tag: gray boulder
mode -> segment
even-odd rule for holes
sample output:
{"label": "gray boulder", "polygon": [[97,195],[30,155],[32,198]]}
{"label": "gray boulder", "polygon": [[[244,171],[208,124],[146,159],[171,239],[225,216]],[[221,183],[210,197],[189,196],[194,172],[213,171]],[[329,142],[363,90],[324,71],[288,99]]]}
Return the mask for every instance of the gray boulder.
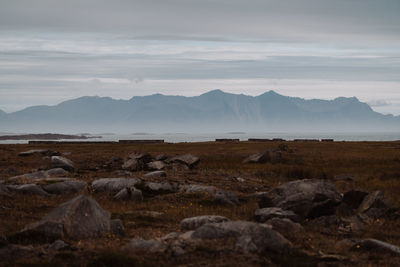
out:
{"label": "gray boulder", "polygon": [[266,194],[264,194],[259,202],[260,208],[271,207],[278,207],[284,210],[290,210],[296,213],[301,219],[314,218],[326,215],[334,214],[336,206],[340,204],[342,197],[341,195],[331,183],[325,180],[309,179],[304,180],[299,180],[283,184],[277,187]]}
{"label": "gray boulder", "polygon": [[111,219],[110,213],[102,209],[96,201],[85,195],[81,195],[62,204],[53,210],[40,221],[27,227],[16,235],[16,237],[27,237],[34,238],[38,240],[54,240],[58,239],[69,238],[78,240],[81,239],[98,237],[107,233],[121,233],[121,222],[113,222]]}
{"label": "gray boulder", "polygon": [[9,189],[15,191],[19,193],[35,195],[48,196],[50,195],[45,191],[43,189],[41,186],[34,184],[25,184],[23,185],[12,185],[8,186]]}
{"label": "gray boulder", "polygon": [[299,221],[299,217],[292,211],[284,210],[280,208],[274,207],[270,207],[272,208],[264,208],[256,210],[254,216],[256,221],[263,223],[273,218],[285,218],[289,219],[293,221]]}
{"label": "gray boulder", "polygon": [[163,170],[167,165],[162,161],[155,161],[147,163],[147,168],[148,170],[152,170],[156,171]]}
{"label": "gray boulder", "polygon": [[141,180],[136,178],[102,178],[96,180],[92,182],[92,187],[95,192],[105,192],[103,191],[112,192],[118,192],[127,187],[132,187],[141,182]]}
{"label": "gray boulder", "polygon": [[386,214],[390,206],[387,200],[384,196],[384,194],[380,191],[375,191],[373,192],[368,194],[363,200],[358,209],[358,213],[366,215],[369,217],[374,218],[378,218]]}
{"label": "gray boulder", "polygon": [[142,168],[139,164],[138,160],[134,159],[129,159],[122,165],[122,169],[124,170],[131,171],[137,171],[142,169]]}
{"label": "gray boulder", "polygon": [[128,200],[139,201],[137,202],[143,201],[143,196],[141,191],[133,187],[126,187],[117,193],[113,198],[115,200]]}
{"label": "gray boulder", "polygon": [[55,183],[44,185],[42,187],[45,191],[51,194],[59,194],[76,193],[86,189],[88,187],[87,186],[86,182],[82,181],[74,180],[69,180],[71,181],[66,181]]}
{"label": "gray boulder", "polygon": [[64,157],[58,156],[52,156],[51,159],[51,164],[52,168],[61,168],[67,171],[74,171],[75,167],[74,168],[74,163],[70,160]]}
{"label": "gray boulder", "polygon": [[180,228],[183,230],[193,230],[207,223],[218,223],[222,222],[229,221],[229,219],[223,216],[211,215],[205,215],[201,216],[193,217],[183,219],[180,223]]}
{"label": "gray boulder", "polygon": [[291,248],[290,242],[277,232],[273,230],[269,226],[252,222],[240,221],[229,221],[227,222],[206,224],[198,228],[191,234],[191,238],[200,239],[219,239],[236,238],[236,247],[246,252],[252,252],[263,253],[267,251],[279,252],[280,253],[288,252]]}
{"label": "gray boulder", "polygon": [[139,238],[135,238],[131,240],[129,244],[127,244],[124,248],[125,251],[130,252],[143,252],[158,253],[162,253],[166,251],[168,247],[163,243],[159,241],[153,240],[144,240]]}
{"label": "gray boulder", "polygon": [[400,247],[375,239],[365,239],[356,243],[356,245],[352,249],[359,250],[374,251],[387,252],[395,255],[400,256]]}
{"label": "gray boulder", "polygon": [[217,191],[214,197],[214,202],[218,204],[229,205],[239,205],[240,203],[236,193],[229,191]]}
{"label": "gray boulder", "polygon": [[166,177],[167,175],[165,171],[154,171],[149,173],[148,173],[143,176],[143,177],[150,178],[155,178]]}
{"label": "gray boulder", "polygon": [[168,160],[168,162],[172,163],[174,162],[183,164],[189,167],[190,169],[196,166],[200,161],[199,157],[195,156],[191,154],[186,154],[182,155],[176,156]]}

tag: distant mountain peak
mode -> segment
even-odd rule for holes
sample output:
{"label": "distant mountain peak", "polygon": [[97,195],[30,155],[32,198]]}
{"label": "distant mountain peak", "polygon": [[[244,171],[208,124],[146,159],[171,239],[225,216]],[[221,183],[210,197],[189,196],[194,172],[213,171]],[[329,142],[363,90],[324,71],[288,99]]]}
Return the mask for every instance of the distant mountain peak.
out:
{"label": "distant mountain peak", "polygon": [[229,94],[219,89],[214,89],[216,90],[212,90],[202,94],[201,96],[210,95],[222,95]]}

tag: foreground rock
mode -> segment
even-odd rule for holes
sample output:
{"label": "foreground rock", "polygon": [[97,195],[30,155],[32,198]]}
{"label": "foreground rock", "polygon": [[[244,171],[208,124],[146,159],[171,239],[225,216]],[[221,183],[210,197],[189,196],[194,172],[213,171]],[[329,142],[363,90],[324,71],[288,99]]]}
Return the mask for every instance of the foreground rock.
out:
{"label": "foreground rock", "polygon": [[191,234],[191,238],[200,239],[221,239],[236,238],[236,247],[245,252],[251,252],[264,253],[268,251],[283,253],[288,252],[291,248],[290,242],[277,232],[273,230],[268,226],[256,223],[243,221],[229,221],[227,222],[206,224],[198,228]]}
{"label": "foreground rock", "polygon": [[375,191],[373,192],[368,194],[363,200],[358,209],[358,212],[372,218],[378,218],[384,215],[388,210],[390,206],[387,200],[384,196],[384,194],[380,191]]}
{"label": "foreground rock", "polygon": [[129,244],[127,244],[124,248],[125,251],[130,252],[144,252],[157,253],[161,253],[167,250],[168,246],[163,243],[159,241],[153,240],[145,240],[137,238],[135,238],[131,240]]}
{"label": "foreground rock", "polygon": [[120,220],[111,220],[110,213],[102,209],[96,201],[85,195],[82,195],[62,204],[53,210],[40,221],[29,226],[14,236],[17,238],[28,238],[36,240],[54,240],[66,238],[70,238],[78,240],[81,239],[97,237],[109,233],[115,233],[119,234],[123,233],[123,226]]}
{"label": "foreground rock", "polygon": [[96,180],[92,182],[92,187],[95,192],[106,192],[104,191],[111,192],[118,192],[125,188],[130,187],[128,188],[132,187],[141,182],[141,180],[136,178],[102,178]]}
{"label": "foreground rock", "polygon": [[331,183],[325,180],[308,179],[304,180],[299,180],[283,184],[277,187],[268,193],[263,195],[259,203],[260,208],[271,207],[278,207],[284,210],[290,210],[297,214],[301,218],[299,219],[313,218],[326,215],[334,214],[336,206],[340,204],[342,197],[341,195]]}
{"label": "foreground rock", "polygon": [[193,230],[207,223],[218,223],[222,222],[229,221],[229,219],[223,216],[211,215],[203,215],[205,216],[200,216],[187,218],[183,219],[180,223],[180,228],[183,230]]}
{"label": "foreground rock", "polygon": [[75,193],[80,192],[87,189],[87,185],[86,182],[82,181],[74,180],[69,180],[71,181],[66,181],[44,185],[42,187],[45,192],[52,194],[58,194]]}
{"label": "foreground rock", "polygon": [[284,210],[280,208],[274,207],[270,207],[272,208],[265,208],[256,210],[254,216],[256,221],[263,223],[273,218],[279,218],[283,219],[284,218],[289,219],[293,221],[298,221],[299,217],[292,211]]}
{"label": "foreground rock", "polygon": [[52,168],[61,168],[67,171],[74,171],[75,167],[74,168],[74,163],[70,160],[64,157],[58,156],[52,156],[51,159],[51,164]]}
{"label": "foreground rock", "polygon": [[400,247],[375,239],[365,239],[356,243],[356,244],[353,248],[353,249],[371,251],[375,251],[386,252],[394,254],[398,256],[400,256]]}

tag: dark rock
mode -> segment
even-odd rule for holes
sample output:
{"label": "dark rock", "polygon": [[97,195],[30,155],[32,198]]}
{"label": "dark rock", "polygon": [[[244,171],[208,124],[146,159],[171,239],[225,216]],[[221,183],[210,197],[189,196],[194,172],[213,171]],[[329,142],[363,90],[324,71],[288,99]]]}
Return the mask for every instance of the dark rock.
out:
{"label": "dark rock", "polygon": [[114,219],[110,221],[110,233],[114,234],[115,235],[125,236],[125,229],[121,220],[119,219]]}
{"label": "dark rock", "polygon": [[153,240],[145,240],[137,238],[135,238],[131,240],[129,244],[127,244],[124,248],[125,251],[130,252],[143,252],[158,253],[162,253],[166,251],[168,247],[163,243],[159,241]]}
{"label": "dark rock", "polygon": [[264,222],[273,218],[285,218],[289,219],[293,221],[299,221],[299,218],[293,211],[283,210],[280,208],[274,207],[270,207],[272,208],[264,208],[256,210],[254,216],[256,221],[263,223]]}
{"label": "dark rock", "polygon": [[23,185],[18,185],[8,186],[9,189],[15,191],[19,193],[35,195],[48,196],[50,195],[45,191],[43,189],[41,186],[34,184],[25,184]]}
{"label": "dark rock", "polygon": [[127,187],[132,187],[141,182],[141,180],[136,178],[102,178],[96,180],[92,182],[92,187],[95,192],[102,192],[106,191],[111,192],[118,192]]}
{"label": "dark rock", "polygon": [[400,247],[375,239],[365,239],[356,243],[356,245],[352,248],[355,250],[377,251],[383,252],[387,252],[395,255],[400,256]]}
{"label": "dark rock", "polygon": [[127,157],[130,159],[135,159],[142,162],[146,164],[147,163],[151,162],[153,160],[151,155],[147,153],[137,153],[135,152],[131,154]]}
{"label": "dark rock", "polygon": [[351,190],[345,193],[344,193],[342,202],[346,204],[347,204],[348,207],[352,209],[358,209],[359,205],[360,206],[364,199],[368,194],[368,192],[361,191],[357,190]]}
{"label": "dark rock", "polygon": [[116,200],[128,200],[139,201],[137,202],[143,201],[143,196],[141,191],[133,187],[127,187],[123,189],[116,194],[113,199]]}
{"label": "dark rock", "polygon": [[388,202],[384,195],[381,191],[374,191],[366,196],[363,200],[358,209],[359,214],[364,214],[372,218],[378,218],[386,214],[388,210],[390,207]]}
{"label": "dark rock", "polygon": [[200,160],[198,157],[191,154],[186,154],[182,155],[176,156],[172,158],[167,162],[171,162],[171,163],[175,162],[183,164],[187,166],[191,169],[197,165],[200,161]]}
{"label": "dark rock", "polygon": [[4,247],[0,248],[0,259],[4,264],[6,261],[10,262],[14,262],[15,264],[15,261],[20,259],[27,258],[34,256],[34,251],[32,247],[30,246],[23,246],[11,244]]}
{"label": "dark rock", "polygon": [[236,247],[246,252],[252,252],[263,253],[267,251],[272,251],[282,253],[290,250],[291,246],[290,242],[286,240],[283,236],[270,228],[264,225],[251,222],[241,221],[229,221],[227,222],[206,224],[199,227],[191,234],[191,238],[200,239],[219,239],[236,238]]}
{"label": "dark rock", "polygon": [[52,156],[51,159],[51,164],[52,168],[61,168],[67,171],[74,171],[75,167],[74,168],[74,163],[70,160],[64,157],[58,156]]}
{"label": "dark rock", "polygon": [[236,193],[229,191],[217,191],[215,194],[214,198],[214,202],[218,204],[237,205],[241,204],[240,203]]}
{"label": "dark rock", "polygon": [[176,184],[172,184],[168,182],[161,183],[149,182],[142,182],[144,183],[137,184],[136,187],[140,189],[146,195],[156,195],[163,194],[172,193],[177,191],[178,187]]}
{"label": "dark rock", "polygon": [[167,175],[165,171],[154,171],[149,173],[148,173],[143,176],[143,177],[150,178],[155,178],[166,177]]}
{"label": "dark rock", "polygon": [[192,217],[183,219],[180,223],[180,226],[182,230],[193,230],[207,223],[218,223],[228,221],[229,219],[223,216],[209,215],[204,215],[202,216]]}
{"label": "dark rock", "polygon": [[341,195],[331,183],[325,180],[307,179],[305,180],[298,180],[280,185],[263,196],[259,203],[260,208],[269,207],[279,207],[285,210],[290,210],[296,213],[301,219],[310,218],[314,218],[335,213],[335,207],[340,204],[342,197]]}
{"label": "dark rock", "polygon": [[273,230],[274,230],[286,237],[297,237],[297,236],[305,233],[305,231],[303,227],[298,223],[296,223],[287,218],[280,218],[276,217],[266,221],[265,223],[271,225]]}
{"label": "dark rock", "polygon": [[39,154],[43,156],[59,156],[60,154],[60,153],[55,151],[44,149],[34,149],[36,150],[31,150],[19,153],[18,156],[25,157],[31,156],[35,154]]}
{"label": "dark rock", "polygon": [[30,225],[20,232],[16,234],[16,238],[30,237],[37,240],[51,240],[62,239],[65,237],[75,239],[81,239],[98,237],[107,233],[113,232],[114,225],[109,218],[111,218],[110,213],[102,209],[96,201],[85,195],[82,195],[62,204],[53,210],[40,221],[31,225]]}
{"label": "dark rock", "polygon": [[167,165],[162,161],[153,161],[148,163],[147,164],[147,168],[148,170],[152,170],[156,171],[163,170]]}
{"label": "dark rock", "polygon": [[87,185],[86,182],[82,181],[74,180],[69,180],[71,181],[67,181],[56,183],[44,185],[42,187],[45,191],[51,194],[59,194],[76,193],[81,191],[87,189]]}
{"label": "dark rock", "polygon": [[174,162],[170,164],[166,167],[169,169],[177,172],[189,171],[190,169],[191,168],[186,165],[178,162]]}
{"label": "dark rock", "polygon": [[266,152],[254,154],[250,156],[243,160],[243,163],[256,163],[260,164],[265,163],[271,160],[271,158],[270,151],[264,151]]}
{"label": "dark rock", "polygon": [[70,249],[72,248],[70,244],[68,244],[62,240],[57,240],[55,241],[51,244],[49,245],[48,250],[53,251],[65,250]]}

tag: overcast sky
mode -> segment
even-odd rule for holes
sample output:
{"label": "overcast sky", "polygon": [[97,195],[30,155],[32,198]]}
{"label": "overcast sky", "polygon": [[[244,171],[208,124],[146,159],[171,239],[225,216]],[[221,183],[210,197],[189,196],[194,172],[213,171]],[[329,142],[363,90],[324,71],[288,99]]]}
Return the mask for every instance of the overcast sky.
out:
{"label": "overcast sky", "polygon": [[400,115],[400,0],[281,0],[143,0],[0,0],[0,109],[10,112],[29,106],[42,104],[53,105],[65,100],[85,95],[96,95],[127,99],[133,96],[157,93],[192,96],[218,88],[228,92],[257,95],[269,90],[274,90],[281,94],[306,98],[332,99],[339,96],[355,96],[368,103],[379,112]]}

